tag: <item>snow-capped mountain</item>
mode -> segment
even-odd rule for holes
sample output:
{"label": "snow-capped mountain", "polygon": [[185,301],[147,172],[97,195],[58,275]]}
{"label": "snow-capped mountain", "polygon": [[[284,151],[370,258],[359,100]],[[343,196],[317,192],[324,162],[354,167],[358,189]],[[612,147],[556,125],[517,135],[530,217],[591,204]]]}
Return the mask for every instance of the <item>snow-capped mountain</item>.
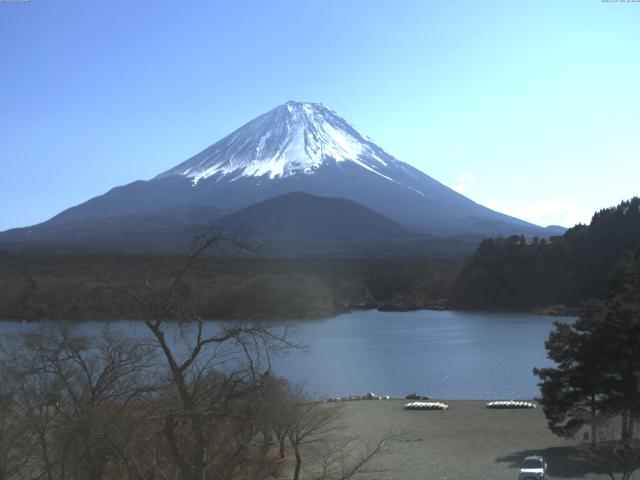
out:
{"label": "snow-capped mountain", "polygon": [[[478,237],[515,234],[546,236],[551,233],[540,227],[491,210],[472,201],[388,153],[326,106],[316,103],[288,102],[256,118],[184,162],[148,181],[138,181],[111,190],[105,194],[64,211],[43,224],[28,228],[29,232],[54,228],[59,236],[70,223],[76,233],[83,222],[95,223],[107,218],[111,222],[118,217],[187,218],[194,223],[201,217],[203,223],[268,199],[292,192],[303,192],[314,195],[344,198],[358,203],[413,231],[440,236]],[[21,232],[13,231],[13,239]]]}
{"label": "snow-capped mountain", "polygon": [[242,177],[266,177],[273,179],[302,174],[312,174],[327,163],[351,162],[392,182],[381,170],[397,160],[389,155],[327,107],[317,103],[302,103],[290,101],[255,119],[190,159],[159,176],[182,175],[188,177],[196,184],[201,180],[213,177],[232,181]]}
{"label": "snow-capped mountain", "polygon": [[188,177],[195,186],[202,180],[213,178],[217,181],[234,181],[244,177],[264,177],[271,180],[299,175],[313,175],[322,167],[347,162],[358,166],[391,182],[403,184],[394,178],[398,169],[404,170],[406,165],[387,153],[364,134],[357,130],[332,110],[322,104],[290,101],[253,120],[213,145],[179,165],[161,174],[156,179],[176,175]]}

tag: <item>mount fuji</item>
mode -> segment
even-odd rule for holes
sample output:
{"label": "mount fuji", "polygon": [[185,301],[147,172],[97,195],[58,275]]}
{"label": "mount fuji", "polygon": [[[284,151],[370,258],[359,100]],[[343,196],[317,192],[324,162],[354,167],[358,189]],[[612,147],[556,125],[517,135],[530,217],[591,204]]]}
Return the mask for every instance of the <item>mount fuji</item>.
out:
{"label": "mount fuji", "polygon": [[[125,245],[127,238],[138,238],[137,248],[160,246],[170,248],[188,223],[225,223],[225,217],[244,218],[238,211],[267,200],[294,192],[302,192],[311,196],[339,198],[357,203],[408,232],[435,237],[454,237],[472,239],[489,236],[519,234],[544,237],[563,232],[548,229],[496,212],[476,203],[388,153],[329,108],[319,103],[288,102],[256,118],[189,159],[147,181],[138,181],[119,187],[62,212],[44,223],[30,227],[0,233],[0,245],[76,245],[102,238],[111,238],[120,246]],[[272,202],[270,208],[276,208],[283,202]]]}

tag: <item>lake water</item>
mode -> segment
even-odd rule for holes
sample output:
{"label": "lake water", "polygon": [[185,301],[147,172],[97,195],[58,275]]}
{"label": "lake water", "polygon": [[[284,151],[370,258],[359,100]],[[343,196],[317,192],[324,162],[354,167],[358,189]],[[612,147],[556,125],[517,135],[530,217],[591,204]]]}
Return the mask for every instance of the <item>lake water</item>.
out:
{"label": "lake water", "polygon": [[[287,356],[274,360],[274,372],[297,382],[303,382],[308,392],[319,397],[340,396],[370,392],[398,397],[414,392],[442,399],[528,399],[539,395],[536,378],[532,373],[532,368],[550,365],[544,346],[554,320],[572,321],[572,319],[512,313],[486,313],[445,311],[381,312],[369,310],[350,313],[331,318],[293,322],[295,338],[309,346],[308,351],[294,351]],[[3,321],[0,325],[0,333],[7,334],[33,328],[33,324]],[[113,322],[118,330],[137,335],[144,331],[144,326],[134,322]],[[104,324],[100,322],[86,322],[82,328],[90,332],[100,330]]]}

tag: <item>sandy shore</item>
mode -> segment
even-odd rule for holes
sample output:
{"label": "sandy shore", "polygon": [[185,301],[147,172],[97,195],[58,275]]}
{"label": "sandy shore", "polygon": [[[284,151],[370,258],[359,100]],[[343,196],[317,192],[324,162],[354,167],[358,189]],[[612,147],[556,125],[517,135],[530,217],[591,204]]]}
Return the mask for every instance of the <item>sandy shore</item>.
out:
{"label": "sandy shore", "polygon": [[549,466],[549,478],[576,479],[605,479],[604,475],[594,473],[594,468],[586,466],[577,458],[575,448],[576,442],[562,439],[550,434],[541,408],[530,410],[486,410],[484,401],[444,401],[451,407],[445,411],[407,411],[403,410],[404,400],[385,401],[366,401],[344,402],[343,420],[347,427],[345,433],[351,435],[358,435],[363,439],[375,439],[390,431],[403,433],[399,439],[378,462],[390,471],[365,477],[369,478],[406,480],[447,479],[468,480],[475,479],[517,479],[517,469],[523,457],[533,454],[541,454],[547,459]]}

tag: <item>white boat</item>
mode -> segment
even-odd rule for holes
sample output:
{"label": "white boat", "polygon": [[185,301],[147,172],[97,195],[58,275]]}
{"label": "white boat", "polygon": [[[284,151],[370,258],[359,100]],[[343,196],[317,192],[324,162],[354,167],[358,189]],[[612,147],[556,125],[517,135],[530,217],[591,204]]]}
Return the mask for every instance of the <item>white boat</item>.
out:
{"label": "white boat", "polygon": [[447,404],[440,402],[412,402],[405,404],[404,408],[407,410],[445,410],[449,408]]}

